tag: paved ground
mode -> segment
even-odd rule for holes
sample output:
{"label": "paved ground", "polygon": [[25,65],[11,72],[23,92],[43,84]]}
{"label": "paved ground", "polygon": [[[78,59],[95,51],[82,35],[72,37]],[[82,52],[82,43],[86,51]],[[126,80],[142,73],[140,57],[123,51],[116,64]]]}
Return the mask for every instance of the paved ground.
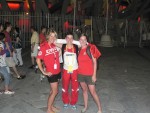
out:
{"label": "paved ground", "polygon": [[[101,98],[102,107],[103,109],[103,113],[150,113],[150,55],[150,49],[146,48],[101,48],[102,56],[100,60],[100,70],[98,70],[98,81],[96,86],[98,94]],[[34,71],[27,68],[30,63],[29,51],[23,56],[24,62],[24,66],[18,69],[22,71],[27,75],[26,79],[22,80],[18,80],[14,78],[12,80],[12,86],[16,94],[11,96],[9,95],[3,95],[5,94],[0,95],[0,113],[46,113],[46,108],[47,100],[49,92],[49,85],[46,79],[43,80],[43,82],[40,82],[40,72],[37,74],[34,73]],[[59,93],[56,99],[55,104],[61,108],[61,113],[79,113],[83,106],[82,92],[80,89],[79,96],[79,100],[77,104],[78,110],[74,111],[70,109],[64,110],[62,106],[63,106],[61,99],[61,82],[59,86]],[[89,102],[89,109],[86,113],[97,113],[97,108],[90,95]],[[0,88],[2,88],[3,82],[0,82]]]}

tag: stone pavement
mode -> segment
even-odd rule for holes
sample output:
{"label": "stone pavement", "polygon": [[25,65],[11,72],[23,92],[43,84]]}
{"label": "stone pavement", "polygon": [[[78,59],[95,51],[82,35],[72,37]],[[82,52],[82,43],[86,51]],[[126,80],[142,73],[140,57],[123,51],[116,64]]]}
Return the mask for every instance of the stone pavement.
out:
{"label": "stone pavement", "polygon": [[[133,48],[101,48],[102,56],[100,60],[100,69],[97,74],[97,82],[96,86],[98,94],[101,99],[103,113],[150,113],[150,55],[150,49],[144,48]],[[33,70],[27,68],[30,66],[30,52],[23,53],[24,67],[18,68],[21,72],[26,73],[27,77],[23,80],[18,80],[14,78],[12,80],[12,86],[15,92],[15,95],[3,95],[5,94],[0,95],[0,113],[46,113],[47,100],[49,93],[49,84],[45,78],[41,83],[40,78],[40,70],[36,75]],[[79,100],[77,104],[78,109],[76,110],[67,109],[67,110],[63,109],[63,104],[61,100],[61,81],[59,87],[59,93],[56,99],[55,104],[61,108],[61,113],[80,113],[83,106],[82,90],[80,88],[79,96]],[[97,108],[89,93],[89,110],[85,113],[97,113]],[[0,82],[0,88],[1,90],[4,82]]]}

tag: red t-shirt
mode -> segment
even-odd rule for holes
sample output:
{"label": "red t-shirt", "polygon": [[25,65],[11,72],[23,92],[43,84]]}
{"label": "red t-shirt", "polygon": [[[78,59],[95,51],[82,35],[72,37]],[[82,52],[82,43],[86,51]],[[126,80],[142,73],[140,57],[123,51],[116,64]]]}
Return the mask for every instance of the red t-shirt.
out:
{"label": "red t-shirt", "polygon": [[86,48],[82,49],[81,49],[78,56],[78,63],[79,65],[78,69],[78,73],[84,75],[88,76],[92,76],[94,71],[94,68],[92,59],[88,56],[86,52]]}
{"label": "red t-shirt", "polygon": [[4,31],[5,37],[5,42],[11,43],[12,41],[10,35],[7,31]]}
{"label": "red t-shirt", "polygon": [[[7,31],[2,32],[5,34],[5,38],[4,42],[6,43],[7,42],[9,46],[9,48],[12,52],[13,48],[12,45],[12,41],[10,35]],[[9,52],[7,48],[6,50],[8,52]]]}
{"label": "red t-shirt", "polygon": [[[60,71],[59,55],[59,53],[56,46],[53,44],[49,45],[48,42],[43,43],[40,47],[40,51],[38,53],[37,59],[38,58],[44,61],[45,67],[46,65],[46,70],[47,72],[51,72],[53,74],[58,74]],[[54,67],[55,63],[57,66],[57,67],[58,68],[54,69],[55,65]]]}
{"label": "red t-shirt", "polygon": [[46,37],[45,36],[43,33],[40,33],[39,38],[40,36],[41,44],[46,41]]}
{"label": "red t-shirt", "polygon": [[64,24],[64,30],[68,31],[69,29],[69,22],[67,20]]}

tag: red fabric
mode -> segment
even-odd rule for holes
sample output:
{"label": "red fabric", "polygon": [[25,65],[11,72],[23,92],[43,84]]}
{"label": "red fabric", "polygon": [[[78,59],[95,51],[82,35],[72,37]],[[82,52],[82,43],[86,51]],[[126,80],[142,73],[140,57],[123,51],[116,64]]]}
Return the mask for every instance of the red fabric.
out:
{"label": "red fabric", "polygon": [[94,71],[93,67],[93,63],[92,59],[88,56],[86,52],[86,48],[82,49],[81,49],[79,54],[78,57],[78,62],[79,66],[78,69],[78,73],[83,75],[92,76]]}
{"label": "red fabric", "polygon": [[[66,47],[64,48],[64,52],[68,51],[67,52],[73,52],[73,53],[76,53],[76,48],[73,46],[73,50],[72,50],[72,48],[69,48],[66,50]],[[74,51],[73,51],[74,50]]]}
{"label": "red fabric", "polygon": [[5,37],[5,42],[11,43],[11,38],[8,32],[6,31],[4,31]]}
{"label": "red fabric", "polygon": [[67,20],[64,24],[64,30],[67,31],[69,30],[69,22]]}
{"label": "red fabric", "polygon": [[40,36],[41,44],[46,41],[46,37],[45,36],[43,33],[40,33],[39,38]]}
{"label": "red fabric", "polygon": [[[77,103],[78,99],[78,87],[77,74],[77,70],[74,70],[72,74],[67,73],[67,70],[63,70],[62,81],[62,100],[64,104],[68,104],[75,105]],[[70,82],[70,80],[71,82],[71,93],[70,95],[68,91]]]}
{"label": "red fabric", "polygon": [[[53,44],[52,43],[49,47],[48,42],[43,43],[45,44],[41,44],[40,49],[40,51],[38,53],[37,59],[38,58],[43,60],[46,67],[46,71],[51,72],[53,74],[58,74],[60,71],[59,55],[59,53],[55,45]],[[55,61],[56,61],[57,67],[57,69],[54,69],[54,67]],[[55,56],[56,54],[56,57]],[[55,59],[56,58],[56,60]]]}
{"label": "red fabric", "polygon": [[99,51],[95,45],[91,44],[89,44],[90,48],[90,50],[94,58],[98,59],[101,55],[100,51]]}

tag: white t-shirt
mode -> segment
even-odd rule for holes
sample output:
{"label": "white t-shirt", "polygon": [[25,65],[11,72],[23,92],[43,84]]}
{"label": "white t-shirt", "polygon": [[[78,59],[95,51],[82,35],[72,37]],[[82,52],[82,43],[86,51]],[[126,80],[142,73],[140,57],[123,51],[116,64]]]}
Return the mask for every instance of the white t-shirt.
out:
{"label": "white t-shirt", "polygon": [[[0,67],[2,67],[7,66],[5,61],[6,55],[6,53],[5,53],[1,55],[0,56]],[[1,47],[3,51],[4,49],[4,45],[0,40],[0,49]]]}
{"label": "white t-shirt", "polygon": [[79,69],[78,68],[78,66],[76,53],[70,52],[64,52],[63,59],[64,57],[64,67],[62,67],[66,70],[68,70],[69,66],[72,66],[73,70]]}

